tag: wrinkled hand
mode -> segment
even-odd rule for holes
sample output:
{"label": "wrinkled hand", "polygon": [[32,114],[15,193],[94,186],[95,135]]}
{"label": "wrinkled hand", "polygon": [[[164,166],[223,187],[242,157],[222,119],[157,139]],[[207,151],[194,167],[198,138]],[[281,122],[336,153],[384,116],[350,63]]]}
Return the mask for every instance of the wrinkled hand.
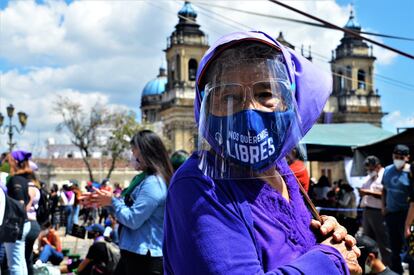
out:
{"label": "wrinkled hand", "polygon": [[350,274],[357,275],[362,274],[362,269],[358,262],[357,258],[361,255],[361,253],[358,247],[355,246],[356,242],[354,238],[352,247],[348,247],[348,245],[343,241],[339,243],[336,242],[333,238],[334,237],[330,237],[328,238],[322,242],[322,244],[330,246],[336,248],[341,254],[345,260],[349,269],[350,273]]}
{"label": "wrinkled hand", "polygon": [[330,216],[322,215],[321,217],[322,221],[322,225],[318,220],[312,220],[311,224],[311,228],[316,232],[321,235],[322,239],[324,240],[331,236],[332,236],[334,242],[339,243],[344,241],[346,246],[350,248],[355,244],[355,240],[352,236],[347,234],[346,228],[340,225],[334,217]]}
{"label": "wrinkled hand", "polygon": [[100,190],[96,188],[94,188],[95,192],[91,194],[89,199],[91,204],[93,205],[97,205],[101,207],[106,206],[108,206],[112,204],[112,199],[113,193],[110,191],[104,190]]}

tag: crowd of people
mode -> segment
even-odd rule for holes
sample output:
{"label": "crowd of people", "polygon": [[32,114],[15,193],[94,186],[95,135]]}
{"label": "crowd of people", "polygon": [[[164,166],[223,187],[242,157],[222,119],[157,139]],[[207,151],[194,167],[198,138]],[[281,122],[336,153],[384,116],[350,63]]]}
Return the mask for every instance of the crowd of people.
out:
{"label": "crowd of people", "polygon": [[[332,188],[325,176],[315,185],[311,184],[304,164],[299,159],[296,145],[317,120],[331,92],[332,78],[302,56],[286,48],[263,32],[239,32],[222,37],[207,51],[198,68],[194,109],[198,131],[197,150],[190,155],[181,150],[170,156],[159,136],[150,130],[140,130],[131,139],[131,165],[138,173],[125,188],[106,179],[101,184],[90,182],[83,186],[76,180],[70,180],[60,187],[54,183],[50,188],[43,186],[36,175],[37,165],[31,161],[31,153],[20,150],[2,156],[0,203],[0,260],[2,271],[11,274],[34,274],[37,267],[48,263],[60,266],[60,271],[85,274],[361,274],[363,269],[376,274],[402,274],[401,254],[414,219],[414,207],[412,191],[413,174],[408,165],[409,151],[407,146],[398,145],[393,153],[394,164],[383,168],[377,157],[369,156],[364,164],[370,179],[359,191],[362,198],[363,216],[362,235],[352,236],[358,229],[355,190],[347,183],[339,182]],[[65,235],[78,235],[82,225],[94,241],[83,259],[62,263],[65,256],[61,238]],[[351,211],[338,212],[336,216],[318,214],[308,194],[317,206],[347,208]]]}
{"label": "crowd of people", "polygon": [[[349,184],[341,180],[331,183],[326,175],[322,175],[316,183],[311,180],[303,163],[299,165],[301,161],[294,158],[297,163],[291,168],[295,173],[305,189],[310,185],[308,194],[312,200],[320,209],[320,214],[328,214],[337,218],[338,222],[344,226],[351,235],[360,235],[361,241],[370,243],[371,248],[375,246],[375,256],[387,269],[388,275],[395,271],[398,275],[403,273],[402,261],[408,264],[410,274],[414,274],[414,266],[409,250],[408,238],[414,234],[413,224],[414,220],[414,163],[409,164],[410,152],[408,146],[400,144],[395,146],[392,156],[393,163],[384,168],[379,158],[373,155],[366,157],[364,164],[367,180],[360,188],[354,188]],[[301,178],[308,179],[307,184],[302,183]],[[356,191],[359,195],[359,201],[357,201]],[[290,155],[296,155],[296,149]]]}

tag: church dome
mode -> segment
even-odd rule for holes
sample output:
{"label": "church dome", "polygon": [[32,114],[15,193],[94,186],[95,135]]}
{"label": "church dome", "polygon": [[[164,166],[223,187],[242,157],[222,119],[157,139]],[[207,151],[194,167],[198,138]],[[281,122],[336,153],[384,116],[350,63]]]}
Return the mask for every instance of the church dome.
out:
{"label": "church dome", "polygon": [[148,82],[145,86],[143,90],[142,96],[156,95],[160,95],[161,94],[165,91],[165,88],[167,81],[166,69],[161,67],[160,70],[159,75],[154,79]]}
{"label": "church dome", "polygon": [[186,1],[184,5],[178,13],[178,15],[189,18],[196,18],[197,16],[197,14],[193,8],[190,2]]}

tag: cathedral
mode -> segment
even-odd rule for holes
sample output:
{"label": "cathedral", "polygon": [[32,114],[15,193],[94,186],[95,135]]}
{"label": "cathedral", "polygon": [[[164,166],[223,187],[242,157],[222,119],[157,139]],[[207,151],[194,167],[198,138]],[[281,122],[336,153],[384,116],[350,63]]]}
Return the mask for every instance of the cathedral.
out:
{"label": "cathedral", "polygon": [[[155,125],[158,133],[168,140],[171,151],[183,149],[191,153],[197,146],[197,129],[194,122],[193,105],[195,94],[195,80],[198,65],[205,52],[209,47],[206,34],[200,28],[196,21],[197,14],[190,2],[185,2],[178,14],[179,21],[171,35],[169,36],[165,51],[167,68],[160,68],[158,76],[146,84],[143,90],[141,101],[142,121],[144,125]],[[380,97],[374,87],[373,78],[375,58],[372,53],[372,49],[364,41],[345,33],[339,45],[332,53],[331,68],[333,79],[333,91],[320,118],[318,123],[338,123],[367,122],[380,127],[383,114],[381,106]],[[359,34],[361,28],[352,12],[344,27]],[[284,39],[283,34],[279,32],[279,36],[275,38],[284,45],[293,49],[292,45]],[[308,58],[312,62],[310,51]]]}

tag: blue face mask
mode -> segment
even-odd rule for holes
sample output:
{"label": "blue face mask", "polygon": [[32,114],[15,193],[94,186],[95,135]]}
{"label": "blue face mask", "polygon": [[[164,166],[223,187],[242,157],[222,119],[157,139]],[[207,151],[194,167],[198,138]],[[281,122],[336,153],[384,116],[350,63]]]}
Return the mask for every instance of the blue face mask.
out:
{"label": "blue face mask", "polygon": [[226,116],[222,117],[211,115],[209,116],[206,127],[206,137],[213,149],[219,154],[235,163],[253,168],[256,172],[265,170],[275,163],[280,156],[281,149],[288,135],[293,123],[297,120],[293,110],[288,110],[284,112],[265,112],[248,109],[237,113],[229,117]]}

